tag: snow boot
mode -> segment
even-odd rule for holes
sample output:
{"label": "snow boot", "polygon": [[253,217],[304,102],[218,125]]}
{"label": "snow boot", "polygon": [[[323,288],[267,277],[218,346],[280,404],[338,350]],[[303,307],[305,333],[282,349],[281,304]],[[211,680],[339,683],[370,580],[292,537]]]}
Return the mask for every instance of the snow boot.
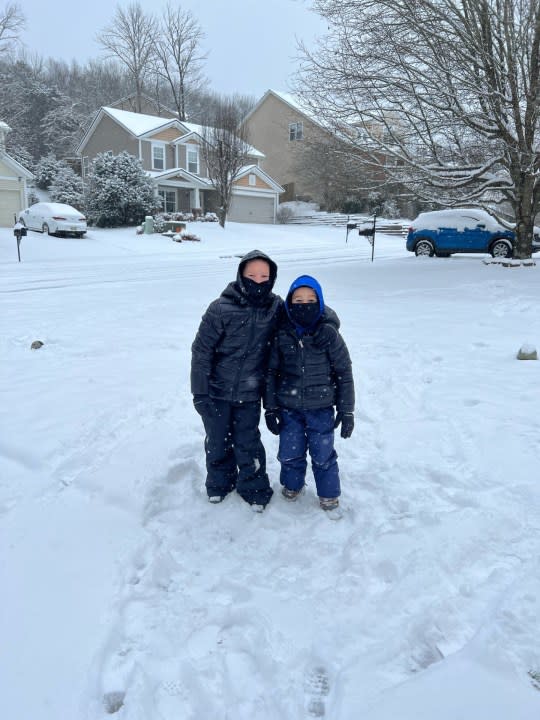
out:
{"label": "snow boot", "polygon": [[291,490],[285,487],[282,487],[282,496],[289,501],[296,501],[297,499],[302,493],[304,489],[303,487],[299,490],[297,491]]}
{"label": "snow boot", "polygon": [[320,503],[320,507],[325,511],[329,511],[336,510],[339,506],[339,498],[324,498],[320,497],[319,499]]}
{"label": "snow boot", "polygon": [[342,510],[339,506],[339,498],[321,498],[320,496],[319,500],[321,509],[324,510],[327,517],[332,520],[340,520],[343,516]]}

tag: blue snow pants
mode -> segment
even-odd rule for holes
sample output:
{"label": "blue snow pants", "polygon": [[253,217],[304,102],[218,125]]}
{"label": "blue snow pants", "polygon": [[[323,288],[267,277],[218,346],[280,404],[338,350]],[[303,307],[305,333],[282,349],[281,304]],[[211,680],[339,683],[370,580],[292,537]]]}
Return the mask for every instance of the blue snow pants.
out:
{"label": "blue snow pants", "polygon": [[335,498],[341,495],[337,454],[334,447],[334,409],[332,407],[318,410],[298,410],[282,409],[283,428],[280,433],[278,459],[281,465],[280,483],[289,490],[298,491],[304,486],[307,466],[307,451],[309,450],[312,468],[318,496],[324,498]]}
{"label": "blue snow pants", "polygon": [[211,413],[203,417],[203,421],[206,433],[205,446],[207,474],[206,487],[208,496],[225,496],[235,488],[245,501],[251,504],[267,505],[273,493],[266,470],[266,453],[261,441],[259,426],[261,410],[260,402],[233,403],[220,400],[213,400]]}

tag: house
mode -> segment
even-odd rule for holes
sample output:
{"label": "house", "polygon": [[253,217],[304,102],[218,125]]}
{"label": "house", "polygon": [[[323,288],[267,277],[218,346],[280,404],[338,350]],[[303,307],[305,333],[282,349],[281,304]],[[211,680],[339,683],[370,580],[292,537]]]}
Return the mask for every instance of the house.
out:
{"label": "house", "polygon": [[[144,168],[155,184],[156,192],[162,199],[164,212],[199,210],[203,212],[217,211],[217,194],[209,178],[202,151],[206,129],[202,126],[170,118],[142,114],[111,107],[102,107],[80,143],[77,152],[81,158],[83,180],[87,177],[92,159],[100,153],[110,152],[116,155],[124,150],[140,159]],[[259,164],[265,155],[251,146],[248,153],[248,163],[243,167],[234,180],[228,220],[240,222],[271,223],[275,222],[279,196],[283,189]]]}
{"label": "house", "polygon": [[0,121],[0,226],[7,227],[13,226],[19,214],[27,205],[27,181],[34,177],[31,173],[7,153],[5,147],[5,138],[10,129],[6,123]]}
{"label": "house", "polygon": [[354,125],[344,126],[337,130],[328,128],[292,94],[269,89],[244,119],[249,140],[265,154],[260,166],[285,188],[285,193],[281,198],[281,202],[291,200],[313,200],[326,207],[343,201],[358,182],[359,177],[370,179],[374,185],[384,180],[384,174],[359,165],[360,156],[353,140],[358,132]]}
{"label": "house", "polygon": [[320,201],[318,187],[306,177],[300,166],[301,154],[303,153],[306,139],[310,140],[333,141],[335,136],[317,122],[311,113],[303,108],[297,98],[291,94],[269,89],[244,119],[250,142],[261,149],[265,156],[261,166],[284,187],[285,193],[280,200],[313,199]]}

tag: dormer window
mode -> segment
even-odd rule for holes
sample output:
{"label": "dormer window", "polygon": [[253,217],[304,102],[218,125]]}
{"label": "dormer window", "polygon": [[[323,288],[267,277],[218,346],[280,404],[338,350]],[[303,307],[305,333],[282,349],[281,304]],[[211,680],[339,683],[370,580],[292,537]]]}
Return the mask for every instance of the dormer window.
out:
{"label": "dormer window", "polygon": [[159,170],[165,170],[165,146],[162,144],[152,144],[152,169]]}
{"label": "dormer window", "polygon": [[198,147],[187,146],[187,168],[188,172],[199,175],[199,152]]}
{"label": "dormer window", "polygon": [[303,140],[303,122],[294,122],[289,124],[289,140],[292,141]]}

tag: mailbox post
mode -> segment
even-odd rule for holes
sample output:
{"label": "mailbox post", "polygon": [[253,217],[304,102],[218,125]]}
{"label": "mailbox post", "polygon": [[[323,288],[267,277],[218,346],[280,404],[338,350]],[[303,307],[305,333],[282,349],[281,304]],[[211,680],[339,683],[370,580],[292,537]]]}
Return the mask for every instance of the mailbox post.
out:
{"label": "mailbox post", "polygon": [[21,238],[27,234],[27,231],[25,226],[20,220],[15,223],[13,230],[17,243],[18,261],[21,262],[20,248]]}
{"label": "mailbox post", "polygon": [[371,245],[372,250],[371,257],[372,263],[374,259],[375,237],[377,210],[376,209],[373,216],[373,223],[371,227],[361,228],[359,230],[359,235],[367,237]]}

